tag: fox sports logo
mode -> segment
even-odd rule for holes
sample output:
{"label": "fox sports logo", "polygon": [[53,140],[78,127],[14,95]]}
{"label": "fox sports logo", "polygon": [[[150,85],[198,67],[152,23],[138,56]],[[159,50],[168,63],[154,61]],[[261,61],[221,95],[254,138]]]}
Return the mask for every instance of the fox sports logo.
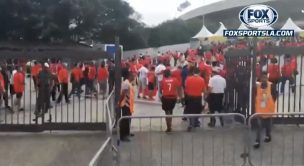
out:
{"label": "fox sports logo", "polygon": [[275,23],[278,19],[278,12],[273,8],[269,6],[265,5],[253,5],[243,8],[239,14],[239,19],[249,27],[254,28],[264,27],[269,26]]}

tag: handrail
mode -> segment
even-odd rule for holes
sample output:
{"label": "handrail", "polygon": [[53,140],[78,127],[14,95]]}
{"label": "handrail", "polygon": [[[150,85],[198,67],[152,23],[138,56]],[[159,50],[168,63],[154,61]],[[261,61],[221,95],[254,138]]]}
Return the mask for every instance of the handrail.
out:
{"label": "handrail", "polygon": [[94,164],[98,161],[100,155],[105,151],[105,150],[107,146],[111,143],[111,137],[108,137],[105,142],[97,152],[94,156],[92,160],[90,161],[89,166],[98,166]]}
{"label": "handrail", "polygon": [[304,116],[304,113],[256,113],[252,115],[251,115],[248,120],[249,123],[248,126],[250,129],[252,126],[253,125],[249,122],[252,122],[253,119],[258,117],[259,116],[264,116],[262,115],[267,116],[271,116],[272,118],[276,116],[302,116],[300,115]]}
{"label": "handrail", "polygon": [[94,164],[96,164],[99,158],[105,150],[108,145],[111,144],[112,144],[112,135],[113,129],[112,131],[113,126],[110,107],[109,108],[109,103],[111,98],[114,93],[114,89],[107,98],[106,101],[105,109],[107,118],[106,125],[108,128],[107,138],[105,142],[103,144],[99,149],[92,159],[89,164],[89,166],[98,166]]}

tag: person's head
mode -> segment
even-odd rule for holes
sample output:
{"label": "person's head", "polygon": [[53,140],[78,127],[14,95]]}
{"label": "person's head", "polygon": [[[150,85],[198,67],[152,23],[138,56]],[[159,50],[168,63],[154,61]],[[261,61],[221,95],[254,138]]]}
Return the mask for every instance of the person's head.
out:
{"label": "person's head", "polygon": [[266,89],[268,85],[267,83],[268,81],[268,76],[267,72],[262,72],[261,77],[260,75],[261,87],[262,89]]}
{"label": "person's head", "polygon": [[199,68],[195,67],[193,69],[193,74],[198,75],[200,74],[200,72]]}
{"label": "person's head", "polygon": [[213,67],[212,71],[213,75],[216,75],[220,73],[220,68],[218,67]]}
{"label": "person's head", "polygon": [[74,65],[74,67],[78,67],[78,63],[74,63],[73,67]]}
{"label": "person's head", "polygon": [[171,76],[171,71],[168,69],[167,68],[164,72],[164,77],[167,78]]}
{"label": "person's head", "polygon": [[271,59],[271,63],[274,64],[278,63],[277,57],[276,59],[275,57]]}
{"label": "person's head", "polygon": [[44,63],[43,68],[45,70],[49,69],[49,65],[46,61],[46,63]]}
{"label": "person's head", "polygon": [[152,66],[151,69],[151,71],[155,71],[155,66]]}
{"label": "person's head", "polygon": [[268,75],[267,72],[262,72],[261,76],[260,77],[260,81],[263,83],[267,83],[268,79]]}
{"label": "person's head", "polygon": [[100,66],[103,68],[105,67],[105,63],[106,62],[102,61]]}
{"label": "person's head", "polygon": [[144,67],[147,68],[148,68],[148,64],[145,64]]}

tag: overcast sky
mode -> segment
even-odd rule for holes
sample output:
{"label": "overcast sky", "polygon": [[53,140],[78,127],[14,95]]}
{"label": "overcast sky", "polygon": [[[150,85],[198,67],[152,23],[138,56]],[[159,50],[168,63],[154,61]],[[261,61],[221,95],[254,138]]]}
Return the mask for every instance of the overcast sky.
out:
{"label": "overcast sky", "polygon": [[[128,2],[135,10],[136,11],[142,15],[142,21],[148,25],[149,26],[155,26],[162,22],[179,16],[181,13],[177,11],[177,7],[182,3],[186,1],[187,0],[124,0]],[[182,12],[185,12],[201,6],[205,4],[207,4],[218,1],[220,0],[189,0],[190,4],[192,5]]]}

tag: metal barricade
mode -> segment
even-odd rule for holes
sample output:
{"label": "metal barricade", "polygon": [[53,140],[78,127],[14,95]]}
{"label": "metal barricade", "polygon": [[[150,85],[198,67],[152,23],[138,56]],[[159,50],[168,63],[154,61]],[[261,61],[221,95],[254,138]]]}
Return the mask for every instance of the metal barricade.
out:
{"label": "metal barricade", "polygon": [[113,146],[112,136],[113,128],[114,123],[115,125],[114,112],[114,89],[109,96],[106,101],[105,107],[106,109],[105,113],[107,130],[107,138],[106,140],[98,151],[90,162],[89,165],[90,166],[109,166],[114,165],[114,160],[113,158],[115,154],[114,154],[113,150],[115,150],[115,148]]}
{"label": "metal barricade", "polygon": [[[244,115],[235,113],[229,113],[227,114],[212,114],[190,115],[155,116],[137,116],[123,117],[118,121],[117,130],[118,140],[117,138],[118,162],[118,166],[139,166],[143,165],[148,166],[194,166],[198,165],[202,166],[230,166],[245,165],[247,157],[247,149],[246,145],[247,133],[246,119]],[[131,131],[134,136],[132,137],[130,142],[119,142],[120,135],[119,131],[122,120],[131,120]],[[191,132],[187,132],[187,122],[182,122],[182,117],[190,118],[196,117],[201,119],[201,124],[203,127],[193,129]],[[213,128],[206,127],[206,119],[211,117],[218,118],[223,118],[224,122],[224,127],[217,126]],[[165,118],[173,118],[173,132],[169,133],[165,133]],[[243,119],[241,123],[234,119]]]}
{"label": "metal barricade", "polygon": [[[258,113],[260,114],[255,114],[250,117],[248,122],[250,133],[249,131],[250,138],[248,142],[249,147],[249,156],[248,161],[250,165],[255,166],[260,166],[264,165],[271,166],[304,166],[304,129],[298,125],[288,125],[290,123],[273,125],[273,121],[279,118],[303,117],[304,113],[284,113],[266,114],[262,114]],[[271,142],[267,143],[264,142],[264,134],[266,129],[270,123],[271,130]],[[257,136],[258,127],[260,127],[261,137],[260,141],[261,143],[258,149],[253,147],[253,145]],[[259,121],[257,124],[257,119]]]}

